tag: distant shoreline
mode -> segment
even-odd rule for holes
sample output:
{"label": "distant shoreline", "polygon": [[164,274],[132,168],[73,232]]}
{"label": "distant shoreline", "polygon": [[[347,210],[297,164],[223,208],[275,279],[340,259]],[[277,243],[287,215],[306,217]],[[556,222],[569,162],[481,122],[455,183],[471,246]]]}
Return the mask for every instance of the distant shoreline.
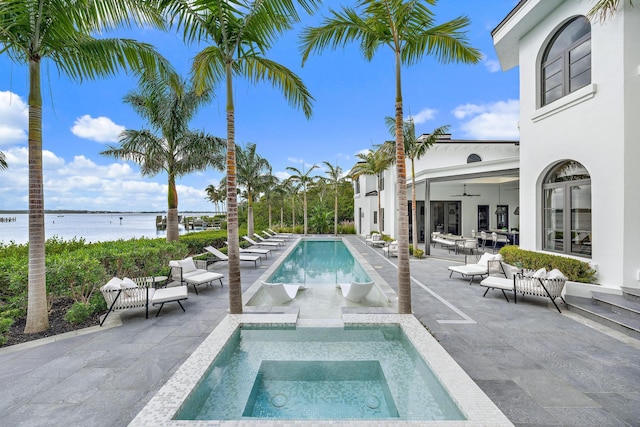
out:
{"label": "distant shoreline", "polygon": [[[43,212],[46,214],[166,214],[166,211],[107,211],[85,210],[49,210],[47,209]],[[27,214],[30,212],[27,210],[0,210],[0,215],[13,214]],[[198,213],[207,214],[212,212],[210,211],[194,211],[188,210],[183,212],[194,213]]]}

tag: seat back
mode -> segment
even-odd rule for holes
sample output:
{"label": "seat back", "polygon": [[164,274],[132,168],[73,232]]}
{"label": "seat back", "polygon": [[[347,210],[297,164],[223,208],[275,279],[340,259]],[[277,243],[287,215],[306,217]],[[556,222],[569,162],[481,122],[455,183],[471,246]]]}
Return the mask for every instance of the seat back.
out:
{"label": "seat back", "polygon": [[342,291],[344,298],[354,302],[359,302],[365,299],[365,298],[373,288],[374,281],[361,283],[352,281],[349,285],[342,285]]}
{"label": "seat back", "polygon": [[296,296],[294,292],[292,296],[283,283],[268,283],[261,280],[262,287],[264,290],[275,302],[279,304],[287,302],[291,300]]}
{"label": "seat back", "polygon": [[204,249],[212,254],[219,259],[224,261],[228,261],[228,256],[217,249],[211,246],[208,246],[204,248]]}

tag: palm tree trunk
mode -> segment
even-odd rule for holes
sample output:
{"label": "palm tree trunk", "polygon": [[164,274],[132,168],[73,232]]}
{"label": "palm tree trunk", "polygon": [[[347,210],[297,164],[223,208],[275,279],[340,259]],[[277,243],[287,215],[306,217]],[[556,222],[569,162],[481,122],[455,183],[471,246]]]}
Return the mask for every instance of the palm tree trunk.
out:
{"label": "palm tree trunk", "polygon": [[334,205],[334,235],[337,236],[338,234],[338,192],[337,194],[338,189],[336,187],[336,191]]}
{"label": "palm tree trunk", "polygon": [[235,139],[234,105],[233,101],[231,64],[227,64],[226,68],[227,96],[227,193],[228,249],[228,277],[230,314],[242,314],[242,303],[239,249],[239,241],[236,172]]}
{"label": "palm tree trunk", "polygon": [[247,195],[247,234],[251,237],[253,238],[255,229],[254,226],[253,211],[252,198],[252,194],[248,190]]}
{"label": "palm tree trunk", "polygon": [[29,69],[30,84],[29,97],[29,130],[28,141],[29,163],[28,171],[29,179],[29,236],[28,295],[27,318],[24,333],[37,333],[48,329],[49,325],[46,286],[45,245],[44,203],[42,159],[42,106],[40,65],[38,61],[30,60]]}
{"label": "palm tree trunk", "polygon": [[168,201],[167,224],[167,233],[166,242],[179,241],[178,215],[178,199],[174,173],[169,170],[168,177]]}
{"label": "palm tree trunk", "polygon": [[414,160],[412,157],[411,162],[411,166],[412,188],[412,222],[413,226],[412,231],[412,238],[414,252],[418,247],[418,232],[419,226],[417,222],[417,202],[416,197],[415,174],[415,169]]}
{"label": "palm tree trunk", "polygon": [[400,314],[411,314],[412,310],[411,303],[411,281],[409,260],[408,239],[408,214],[407,210],[406,169],[403,130],[403,107],[401,83],[401,67],[400,52],[396,52],[396,103],[395,107],[396,131],[396,156],[398,223],[399,232],[398,237],[398,309]]}
{"label": "palm tree trunk", "polygon": [[303,204],[304,228],[304,235],[307,235],[308,230],[307,227],[307,197],[306,188],[304,189],[303,198]]}

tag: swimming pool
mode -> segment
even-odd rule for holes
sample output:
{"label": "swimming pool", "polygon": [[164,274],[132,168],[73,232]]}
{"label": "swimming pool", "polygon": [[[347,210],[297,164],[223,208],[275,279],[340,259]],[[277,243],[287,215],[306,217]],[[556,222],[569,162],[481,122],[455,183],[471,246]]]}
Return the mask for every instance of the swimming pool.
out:
{"label": "swimming pool", "polygon": [[[220,418],[216,420],[180,420],[176,418],[181,412],[188,410],[187,399],[206,376],[209,370],[216,371],[212,361],[229,356],[224,353],[234,348],[226,345],[238,339],[238,331],[248,326],[252,328],[259,323],[264,327],[296,328],[296,319],[288,314],[243,314],[227,316],[130,423],[130,427],[149,426],[184,427],[194,425],[243,426],[266,425],[277,425],[277,418],[244,416],[246,410],[253,411],[260,402],[259,390],[253,395],[260,364],[248,378],[244,390],[240,395],[235,388],[219,388],[211,400],[221,399],[227,402],[236,402],[234,411],[243,415],[234,420]],[[388,326],[399,327],[419,357],[431,370],[442,387],[455,403],[463,419],[445,421],[441,420],[428,420],[402,419],[392,415],[384,418],[366,418],[358,416],[331,421],[325,418],[307,419],[295,417],[286,421],[287,426],[316,426],[320,424],[346,422],[355,425],[382,425],[434,425],[451,427],[508,426],[513,425],[462,369],[413,316],[393,314],[349,314],[344,316],[345,332],[354,327],[360,328],[365,325],[383,330]],[[410,394],[423,392],[421,388],[405,388],[398,399],[393,387],[403,387],[391,384],[390,380],[397,372],[386,373],[385,362],[380,361],[388,388],[399,415],[407,412],[404,393]],[[385,395],[384,385],[380,384],[380,395],[365,397],[364,406],[386,405],[386,411],[394,411],[392,407],[380,397]],[[273,406],[288,404],[289,391],[269,396]],[[298,361],[298,351],[286,357],[288,361],[307,362],[302,356]],[[252,349],[246,356],[259,358],[259,351]],[[405,367],[400,368],[418,376],[414,367]],[[214,375],[223,380],[225,373],[218,369]],[[275,366],[266,368],[262,371],[279,369]],[[331,348],[330,342],[318,345]],[[367,381],[365,377],[356,381]],[[361,398],[359,408],[363,407]],[[352,355],[357,362],[357,355]]]}
{"label": "swimming pool", "polygon": [[452,399],[406,337],[399,325],[356,326],[344,328],[306,328],[261,327],[248,325],[237,330],[185,402],[175,419],[187,420],[288,419],[337,420],[342,419],[463,420],[464,416]]}
{"label": "swimming pool", "polygon": [[271,283],[301,284],[307,286],[334,286],[339,283],[362,282],[372,281],[362,266],[355,258],[341,239],[301,239],[288,254],[285,259],[269,277],[267,281]]}

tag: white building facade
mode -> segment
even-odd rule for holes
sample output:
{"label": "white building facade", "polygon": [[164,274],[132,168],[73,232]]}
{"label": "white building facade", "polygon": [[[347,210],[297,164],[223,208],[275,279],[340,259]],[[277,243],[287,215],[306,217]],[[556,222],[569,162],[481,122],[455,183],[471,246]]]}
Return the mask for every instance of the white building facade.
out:
{"label": "white building facade", "polygon": [[[640,6],[623,0],[617,13],[604,23],[587,21],[586,16],[594,2],[580,0],[521,0],[492,33],[497,54],[504,70],[520,66],[520,141],[462,141],[447,137],[432,146],[415,165],[421,248],[433,230],[468,236],[473,231],[498,229],[518,232],[520,248],[572,257],[591,263],[597,269],[599,285],[615,290],[621,287],[640,287],[640,87]],[[381,210],[378,214],[377,178],[363,175],[355,184],[355,219],[357,232],[363,236],[377,230],[396,238],[396,209],[395,169],[391,167],[381,175]],[[408,201],[411,200],[411,163],[407,158]]]}
{"label": "white building facade", "polygon": [[640,112],[640,5],[631,6],[625,0],[616,14],[606,22],[589,22],[585,17],[593,3],[579,0],[552,1],[544,0],[526,0],[519,3],[492,33],[495,47],[504,70],[520,66],[520,246],[524,249],[563,254],[591,262],[597,270],[599,284],[612,288],[640,286]]}

